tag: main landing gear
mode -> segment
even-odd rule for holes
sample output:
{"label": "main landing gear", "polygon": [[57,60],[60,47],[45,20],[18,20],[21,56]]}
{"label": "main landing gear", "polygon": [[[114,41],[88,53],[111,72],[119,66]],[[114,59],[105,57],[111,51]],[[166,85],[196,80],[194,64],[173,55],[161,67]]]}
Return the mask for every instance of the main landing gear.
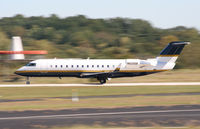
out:
{"label": "main landing gear", "polygon": [[30,82],[29,77],[26,77],[26,84],[30,84]]}
{"label": "main landing gear", "polygon": [[106,78],[102,78],[98,77],[97,79],[100,83],[101,84],[107,83],[106,82],[107,79]]}
{"label": "main landing gear", "polygon": [[106,83],[106,79],[102,79],[98,81],[100,81],[100,84],[102,84]]}

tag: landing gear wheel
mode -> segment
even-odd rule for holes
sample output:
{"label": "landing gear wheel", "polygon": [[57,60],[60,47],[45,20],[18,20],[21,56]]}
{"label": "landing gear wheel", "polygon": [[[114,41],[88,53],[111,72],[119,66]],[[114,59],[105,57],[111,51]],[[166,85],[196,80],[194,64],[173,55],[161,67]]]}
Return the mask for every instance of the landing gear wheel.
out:
{"label": "landing gear wheel", "polygon": [[27,77],[26,80],[26,84],[30,84],[29,77]]}
{"label": "landing gear wheel", "polygon": [[100,79],[99,82],[100,80],[100,84],[102,84],[106,83],[106,79]]}
{"label": "landing gear wheel", "polygon": [[30,84],[30,81],[26,81],[26,84]]}

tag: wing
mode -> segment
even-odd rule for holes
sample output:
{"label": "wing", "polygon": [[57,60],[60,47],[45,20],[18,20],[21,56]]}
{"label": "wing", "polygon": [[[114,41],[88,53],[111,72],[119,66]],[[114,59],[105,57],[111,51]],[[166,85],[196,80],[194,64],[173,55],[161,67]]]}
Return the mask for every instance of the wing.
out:
{"label": "wing", "polygon": [[102,72],[88,73],[83,73],[79,76],[84,77],[94,77],[95,75],[95,77],[99,76],[103,76],[108,77],[110,74],[120,71],[121,66],[121,62],[118,66],[119,67],[116,67],[113,71],[107,72]]}

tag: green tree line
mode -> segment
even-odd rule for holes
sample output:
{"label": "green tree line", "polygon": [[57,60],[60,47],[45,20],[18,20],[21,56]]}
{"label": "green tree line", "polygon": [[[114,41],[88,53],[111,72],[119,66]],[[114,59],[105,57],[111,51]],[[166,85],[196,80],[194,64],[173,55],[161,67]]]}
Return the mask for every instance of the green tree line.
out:
{"label": "green tree line", "polygon": [[118,59],[123,58],[143,58],[143,59],[157,56],[160,52],[169,42],[174,41],[190,41],[192,44],[186,47],[180,58],[178,61],[177,68],[200,68],[200,35],[197,29],[193,28],[189,28],[182,26],[178,26],[173,28],[167,29],[163,29],[157,28],[153,26],[147,21],[139,19],[120,18],[100,19],[92,19],[82,15],[75,16],[63,18],[60,18],[54,14],[49,17],[45,17],[39,16],[35,17],[25,17],[22,15],[18,15],[11,17],[5,17],[0,19],[0,50],[5,50],[9,49],[10,45],[10,41],[12,36],[21,36],[23,41],[24,49],[27,50],[47,50],[48,52],[47,58],[55,58],[53,57],[62,58],[114,58]]}

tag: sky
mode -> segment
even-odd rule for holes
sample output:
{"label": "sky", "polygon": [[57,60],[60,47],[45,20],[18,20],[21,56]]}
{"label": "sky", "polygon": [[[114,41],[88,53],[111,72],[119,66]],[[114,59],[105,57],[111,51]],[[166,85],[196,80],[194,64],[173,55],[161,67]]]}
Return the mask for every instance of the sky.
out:
{"label": "sky", "polygon": [[141,19],[149,21],[154,27],[163,28],[171,28],[177,26],[195,27],[200,30],[200,0],[1,0],[0,5],[0,18],[5,17],[11,17],[17,14],[22,14],[27,17],[32,16],[50,16],[51,14],[55,14],[62,18],[70,16],[80,15],[84,15],[90,18],[106,18],[104,19],[110,18],[121,17],[126,18]]}

